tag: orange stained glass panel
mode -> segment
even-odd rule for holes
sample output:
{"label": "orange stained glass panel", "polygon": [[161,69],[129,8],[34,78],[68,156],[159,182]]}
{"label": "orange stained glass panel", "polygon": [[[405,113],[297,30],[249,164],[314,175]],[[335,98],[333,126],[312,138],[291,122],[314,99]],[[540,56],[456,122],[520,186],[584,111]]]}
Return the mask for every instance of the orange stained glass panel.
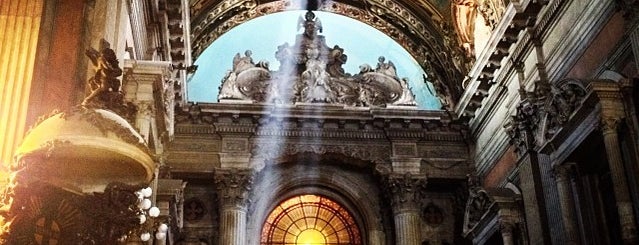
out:
{"label": "orange stained glass panel", "polygon": [[296,244],[307,245],[320,245],[324,244],[329,245],[358,245],[362,244],[360,232],[350,212],[338,203],[325,197],[316,195],[301,195],[285,200],[273,209],[267,218],[262,230],[261,245],[292,245]]}

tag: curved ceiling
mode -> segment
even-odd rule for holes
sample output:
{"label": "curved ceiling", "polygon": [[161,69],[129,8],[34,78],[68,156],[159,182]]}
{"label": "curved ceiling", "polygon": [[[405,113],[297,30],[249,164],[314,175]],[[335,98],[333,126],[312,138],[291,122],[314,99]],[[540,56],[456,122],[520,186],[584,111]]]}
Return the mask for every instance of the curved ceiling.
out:
{"label": "curved ceiling", "polygon": [[[439,96],[447,97],[450,101],[457,101],[463,91],[461,84],[465,73],[467,73],[470,61],[465,55],[451,24],[450,5],[450,0],[310,0],[306,1],[300,0],[190,0],[191,6],[191,27],[193,56],[194,60],[216,39],[234,27],[252,19],[273,13],[290,10],[309,9],[330,12],[346,16],[365,23],[379,30],[399,43],[417,60],[427,73],[430,81],[434,83]],[[453,104],[446,106],[452,108]]]}

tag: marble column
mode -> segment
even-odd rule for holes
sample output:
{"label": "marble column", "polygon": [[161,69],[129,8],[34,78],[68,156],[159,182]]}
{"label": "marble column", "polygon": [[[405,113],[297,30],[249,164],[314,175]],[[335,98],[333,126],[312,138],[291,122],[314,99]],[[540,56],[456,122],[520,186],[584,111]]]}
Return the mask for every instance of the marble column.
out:
{"label": "marble column", "polygon": [[29,107],[30,100],[38,100],[41,98],[30,98],[32,83],[36,61],[36,50],[38,41],[44,1],[23,1],[2,1],[0,9],[0,51],[0,133],[0,164],[8,164],[4,166],[0,165],[0,186],[4,186],[8,175],[4,172],[13,161],[13,156],[24,135],[27,124],[27,114],[30,109],[35,110]]}
{"label": "marble column", "polygon": [[565,239],[566,244],[580,244],[579,241],[578,226],[576,222],[576,218],[574,204],[574,199],[571,190],[571,181],[570,177],[572,164],[563,164],[559,165],[555,165],[553,169],[558,192],[562,216],[562,220],[564,225],[564,232],[566,240]]}
{"label": "marble column", "polygon": [[229,245],[246,245],[246,232],[248,197],[253,181],[254,175],[250,170],[226,169],[216,171],[215,176],[215,183],[217,188],[220,207],[220,244]]}
{"label": "marble column", "polygon": [[500,232],[503,240],[503,244],[506,245],[514,245],[514,240],[513,236],[514,224],[510,222],[506,222],[502,221],[500,223]]}
{"label": "marble column", "polygon": [[394,217],[396,241],[395,245],[419,245],[421,242],[420,215],[420,192],[425,186],[427,180],[423,177],[419,178],[412,176],[409,172],[403,175],[393,174],[387,178],[386,186],[391,198],[391,204]]}
{"label": "marble column", "polygon": [[621,146],[619,142],[617,130],[621,120],[620,118],[612,117],[607,117],[604,115],[601,121],[601,125],[607,157],[612,179],[615,198],[617,205],[617,209],[621,226],[622,238],[625,244],[636,244],[637,240],[636,233],[636,226],[634,222],[634,215],[628,187],[620,149]]}

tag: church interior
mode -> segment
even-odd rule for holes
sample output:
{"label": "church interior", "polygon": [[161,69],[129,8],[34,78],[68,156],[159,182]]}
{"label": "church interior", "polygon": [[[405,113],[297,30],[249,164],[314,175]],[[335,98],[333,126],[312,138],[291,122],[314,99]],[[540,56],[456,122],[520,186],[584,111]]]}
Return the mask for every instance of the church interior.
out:
{"label": "church interior", "polygon": [[0,0],[0,244],[314,245],[577,244],[639,244],[639,25],[639,0]]}

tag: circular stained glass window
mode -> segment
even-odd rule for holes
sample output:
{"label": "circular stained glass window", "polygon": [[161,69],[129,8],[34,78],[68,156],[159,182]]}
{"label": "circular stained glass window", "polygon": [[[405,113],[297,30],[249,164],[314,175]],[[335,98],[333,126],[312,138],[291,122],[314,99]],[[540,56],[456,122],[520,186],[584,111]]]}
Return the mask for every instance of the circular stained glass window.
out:
{"label": "circular stained glass window", "polygon": [[350,212],[334,201],[322,196],[314,195],[300,195],[284,201],[275,207],[268,217],[263,227],[262,231],[261,244],[282,244],[317,245],[325,244],[330,245],[362,244],[359,230]]}

